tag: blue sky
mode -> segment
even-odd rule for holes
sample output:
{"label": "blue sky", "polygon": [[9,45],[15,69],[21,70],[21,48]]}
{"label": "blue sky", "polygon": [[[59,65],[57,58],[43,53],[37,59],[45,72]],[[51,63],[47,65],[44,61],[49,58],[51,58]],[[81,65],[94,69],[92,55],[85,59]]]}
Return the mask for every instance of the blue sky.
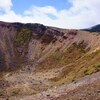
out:
{"label": "blue sky", "polygon": [[56,8],[57,10],[68,9],[71,7],[71,3],[67,0],[12,0],[13,6],[12,10],[13,9],[16,13],[22,13],[24,10],[29,8],[33,5],[41,7],[45,6],[49,5],[47,6],[52,6]]}
{"label": "blue sky", "polygon": [[97,24],[100,24],[100,0],[0,0],[0,21],[13,22],[31,23],[40,23],[48,26],[52,26],[57,27],[71,29],[80,29],[90,27]]}

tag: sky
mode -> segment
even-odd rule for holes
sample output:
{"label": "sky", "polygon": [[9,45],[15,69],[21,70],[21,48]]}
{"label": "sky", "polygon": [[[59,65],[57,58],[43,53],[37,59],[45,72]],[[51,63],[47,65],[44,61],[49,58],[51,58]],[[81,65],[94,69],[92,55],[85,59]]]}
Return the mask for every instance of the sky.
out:
{"label": "sky", "polygon": [[40,23],[48,26],[52,26],[57,27],[71,29],[80,29],[90,27],[97,24],[100,24],[100,0],[0,0],[0,21],[13,22],[31,23]]}

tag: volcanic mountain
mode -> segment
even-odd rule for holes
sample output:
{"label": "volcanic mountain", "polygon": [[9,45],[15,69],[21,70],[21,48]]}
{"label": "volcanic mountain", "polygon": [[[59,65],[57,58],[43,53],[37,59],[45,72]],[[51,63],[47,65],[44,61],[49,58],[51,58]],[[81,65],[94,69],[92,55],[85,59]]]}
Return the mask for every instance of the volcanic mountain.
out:
{"label": "volcanic mountain", "polygon": [[[63,29],[54,27],[44,26],[45,25],[34,23],[36,24],[29,23],[25,24],[21,23],[14,23],[0,22],[0,100],[55,100],[68,100],[81,100],[79,99],[84,100],[84,96],[76,94],[77,96],[74,98],[71,96],[72,92],[78,91],[83,92],[79,90],[81,90],[81,87],[85,93],[85,97],[86,97],[90,100],[99,100],[100,96],[100,85],[99,87],[100,79],[100,33],[100,29],[99,25],[92,27],[91,31],[87,30],[75,30]],[[67,85],[69,90],[71,89],[71,92],[67,91],[63,94],[64,89],[67,89]],[[51,91],[55,91],[58,97],[54,96],[53,92],[49,92]],[[74,88],[77,84],[82,84],[78,86],[80,87]],[[94,83],[98,81],[98,84]],[[62,98],[64,94],[65,98]],[[87,88],[82,88],[82,87],[86,87]],[[95,95],[92,94],[95,92]],[[89,78],[91,78],[90,82]],[[91,99],[91,97],[93,98],[95,99]],[[74,84],[77,83],[76,85]],[[91,88],[93,89],[88,89]]]}

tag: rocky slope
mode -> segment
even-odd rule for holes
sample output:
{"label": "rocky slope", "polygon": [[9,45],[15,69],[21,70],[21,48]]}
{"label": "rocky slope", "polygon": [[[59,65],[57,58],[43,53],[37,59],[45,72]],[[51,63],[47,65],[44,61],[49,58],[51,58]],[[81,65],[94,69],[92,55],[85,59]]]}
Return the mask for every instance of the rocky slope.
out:
{"label": "rocky slope", "polygon": [[[83,77],[100,71],[100,33],[98,32],[93,32],[78,30],[73,30],[63,29],[52,27],[45,26],[40,24],[32,24],[12,23],[0,22],[0,94],[1,100],[12,97],[11,98],[11,99],[17,97],[18,99],[24,96],[31,96],[35,95],[52,88],[57,87],[59,91],[63,89],[64,88],[62,88],[64,84],[66,85],[76,81],[77,80]],[[97,77],[99,83],[100,83],[100,79],[98,78],[100,74],[97,74],[95,78]],[[61,99],[62,97],[60,99],[56,98],[52,100],[64,100],[66,99]],[[99,84],[97,84],[97,89],[100,90]],[[92,82],[90,86],[92,89]],[[71,93],[68,97],[70,98]],[[96,81],[94,81],[93,86],[95,82]],[[63,95],[61,91],[61,95]],[[34,100],[33,98],[30,100]],[[84,98],[81,100],[85,100]],[[83,85],[85,85],[84,82]],[[38,99],[41,100],[43,99]],[[87,99],[90,100],[92,99]]]}

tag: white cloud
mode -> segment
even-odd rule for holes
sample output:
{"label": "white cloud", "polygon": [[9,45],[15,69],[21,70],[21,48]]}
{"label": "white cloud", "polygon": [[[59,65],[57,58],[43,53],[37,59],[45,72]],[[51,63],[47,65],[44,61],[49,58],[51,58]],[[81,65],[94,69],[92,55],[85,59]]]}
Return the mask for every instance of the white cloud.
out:
{"label": "white cloud", "polygon": [[[99,19],[100,15],[99,11],[100,9],[100,0],[87,0],[89,1],[85,0],[84,1],[82,0],[69,0],[70,3],[72,3],[72,7],[69,8],[71,9],[63,9],[59,11],[55,8],[51,6],[40,7],[34,6],[33,6],[27,10],[24,11],[23,14],[21,14],[19,15],[14,12],[11,8],[12,4],[10,0],[0,0],[0,8],[4,9],[6,12],[5,14],[1,15],[0,16],[0,20],[13,22],[15,21],[22,22],[27,23],[25,22],[37,23],[41,23],[45,25],[60,27],[65,28],[82,28],[89,27],[96,24],[100,23],[100,17]],[[3,2],[2,4],[2,1],[9,1],[7,4]],[[52,16],[56,17],[53,20]],[[8,7],[9,11],[8,13],[7,9]]]}
{"label": "white cloud", "polygon": [[0,0],[0,11],[3,10],[4,12],[8,12],[11,8],[12,4],[11,0]]}
{"label": "white cloud", "polygon": [[50,14],[57,16],[57,11],[54,7],[50,6],[40,7],[34,6],[33,5],[30,9],[24,12],[26,14],[33,15],[31,14],[35,15],[33,14],[37,13]]}

